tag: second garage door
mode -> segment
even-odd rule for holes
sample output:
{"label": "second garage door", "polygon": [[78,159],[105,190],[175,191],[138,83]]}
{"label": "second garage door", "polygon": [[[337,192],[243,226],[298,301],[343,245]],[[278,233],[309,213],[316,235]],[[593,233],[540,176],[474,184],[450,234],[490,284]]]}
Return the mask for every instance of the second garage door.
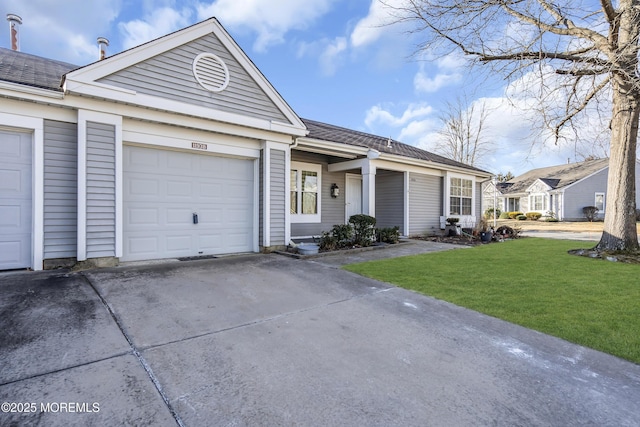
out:
{"label": "second garage door", "polygon": [[124,235],[122,260],[126,261],[222,254],[254,251],[255,231],[254,221],[255,177],[253,160],[230,158],[125,145],[123,166],[124,172],[123,198],[124,208],[123,229]]}

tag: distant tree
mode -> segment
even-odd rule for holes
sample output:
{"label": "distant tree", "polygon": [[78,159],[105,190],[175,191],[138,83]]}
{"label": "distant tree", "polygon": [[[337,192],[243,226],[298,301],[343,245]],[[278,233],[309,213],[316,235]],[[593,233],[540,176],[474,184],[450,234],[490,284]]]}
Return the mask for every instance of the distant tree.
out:
{"label": "distant tree", "polygon": [[509,171],[505,174],[499,173],[497,176],[497,180],[500,184],[501,183],[507,182],[514,178],[514,176],[511,171]]}
{"label": "distant tree", "polygon": [[554,102],[563,101],[564,107],[559,111],[550,109],[548,119],[553,121],[556,138],[560,137],[560,131],[575,122],[584,112],[594,108],[603,115],[609,115],[598,101],[608,99],[611,106],[610,125],[611,129],[607,200],[603,235],[594,249],[601,251],[640,251],[635,220],[635,167],[640,108],[639,40],[640,36],[640,0],[601,0],[597,1],[571,0],[401,0],[390,5],[397,21],[414,24],[413,31],[423,39],[419,49],[437,55],[445,55],[454,50],[460,50],[480,64],[493,64],[492,71],[537,90],[541,99],[552,98]]}
{"label": "distant tree", "polygon": [[469,103],[466,98],[458,98],[452,102],[447,102],[445,111],[440,116],[443,126],[440,132],[441,142],[434,151],[446,157],[473,166],[477,166],[482,163],[483,157],[493,152],[493,145],[487,135],[487,122],[488,110],[484,102],[476,103]]}

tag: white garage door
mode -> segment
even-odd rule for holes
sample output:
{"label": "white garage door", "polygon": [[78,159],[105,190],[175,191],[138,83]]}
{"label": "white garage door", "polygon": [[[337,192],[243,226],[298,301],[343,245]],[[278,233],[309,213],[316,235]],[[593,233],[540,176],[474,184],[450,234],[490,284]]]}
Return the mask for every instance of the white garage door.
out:
{"label": "white garage door", "polygon": [[0,270],[5,269],[27,268],[31,266],[32,195],[32,137],[30,133],[24,133],[0,130]]}
{"label": "white garage door", "polygon": [[124,243],[122,260],[126,261],[249,252],[254,250],[254,162],[250,160],[228,158],[156,149],[126,146],[124,150],[124,181],[123,190],[124,216],[123,221]]}

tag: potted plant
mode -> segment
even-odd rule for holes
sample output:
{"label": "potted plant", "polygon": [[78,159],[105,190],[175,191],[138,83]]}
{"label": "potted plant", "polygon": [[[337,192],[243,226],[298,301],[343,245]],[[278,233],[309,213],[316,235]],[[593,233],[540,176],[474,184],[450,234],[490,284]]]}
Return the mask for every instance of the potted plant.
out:
{"label": "potted plant", "polygon": [[493,237],[493,229],[489,227],[488,223],[486,219],[487,218],[482,217],[478,223],[477,226],[478,235],[479,235],[482,242],[486,243],[491,241]]}
{"label": "potted plant", "polygon": [[460,229],[458,225],[459,219],[460,218],[454,217],[450,217],[445,220],[447,224],[445,228],[445,234],[449,236],[455,236],[460,235]]}

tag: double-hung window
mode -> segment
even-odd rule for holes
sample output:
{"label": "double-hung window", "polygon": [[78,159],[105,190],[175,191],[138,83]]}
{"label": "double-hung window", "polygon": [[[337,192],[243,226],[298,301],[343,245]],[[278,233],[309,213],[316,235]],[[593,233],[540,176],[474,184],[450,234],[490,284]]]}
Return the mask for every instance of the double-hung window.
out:
{"label": "double-hung window", "polygon": [[473,181],[469,179],[451,177],[450,180],[450,210],[449,215],[472,215],[473,195]]}
{"label": "double-hung window", "polygon": [[529,211],[536,211],[541,212],[541,213],[547,209],[547,203],[546,196],[543,194],[535,194],[530,196],[530,207]]}
{"label": "double-hung window", "polygon": [[321,222],[320,210],[321,202],[321,165],[296,162],[291,162],[290,179],[290,214],[292,223]]}

